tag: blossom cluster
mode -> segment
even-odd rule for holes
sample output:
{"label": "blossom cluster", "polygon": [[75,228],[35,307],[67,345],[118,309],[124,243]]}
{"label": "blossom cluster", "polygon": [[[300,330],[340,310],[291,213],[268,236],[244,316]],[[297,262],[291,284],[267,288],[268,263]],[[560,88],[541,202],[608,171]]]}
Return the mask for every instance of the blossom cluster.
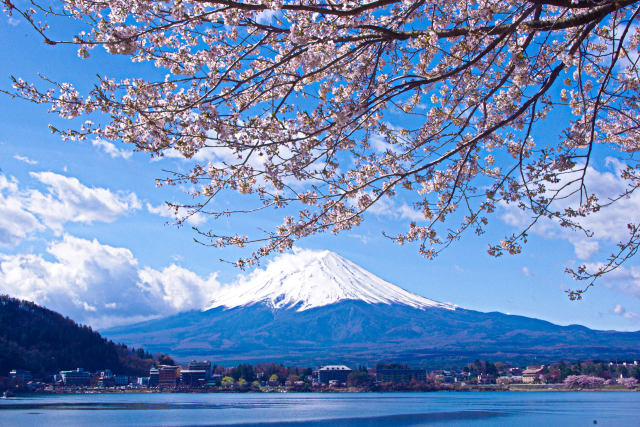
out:
{"label": "blossom cluster", "polygon": [[[223,154],[212,160],[199,162],[187,173],[177,173],[160,181],[164,184],[190,183],[196,187],[196,210],[216,217],[286,207],[292,212],[278,227],[255,236],[225,235],[201,229],[201,238],[217,246],[259,244],[259,248],[237,265],[248,266],[270,252],[287,250],[300,238],[322,232],[337,233],[358,226],[374,205],[392,197],[410,198],[422,220],[409,222],[406,231],[389,237],[401,244],[414,242],[424,256],[433,257],[468,230],[481,235],[499,204],[513,204],[531,214],[531,225],[488,248],[491,255],[518,254],[532,224],[546,216],[567,228],[583,230],[580,219],[607,206],[582,185],[595,144],[599,144],[623,153],[631,164],[640,148],[640,75],[637,62],[640,34],[638,0],[556,0],[552,1],[478,0],[352,0],[335,5],[315,0],[228,0],[210,1],[100,0],[62,0],[57,11],[48,7],[23,10],[4,0],[5,11],[36,23],[43,12],[49,19],[74,19],[87,27],[68,39],[78,46],[78,56],[90,60],[92,48],[101,47],[111,54],[128,56],[135,63],[152,63],[158,70],[157,79],[133,77],[121,80],[100,76],[91,91],[81,95],[70,83],[43,82],[46,88],[16,79],[15,94],[48,106],[63,118],[92,117],[77,128],[58,130],[65,138],[97,137],[129,143],[136,149],[160,156],[172,149],[191,159],[204,149]],[[533,130],[557,110],[573,115],[558,137],[535,139]],[[215,211],[209,201],[228,190],[249,196],[255,208]],[[627,195],[639,185],[636,166],[626,170]],[[635,251],[637,244],[634,239],[610,264],[615,266]],[[576,196],[573,208],[558,208],[554,201]],[[47,27],[37,27],[50,45],[62,42],[48,38]],[[592,278],[582,270],[575,278]],[[611,194],[611,201],[626,194]]]}

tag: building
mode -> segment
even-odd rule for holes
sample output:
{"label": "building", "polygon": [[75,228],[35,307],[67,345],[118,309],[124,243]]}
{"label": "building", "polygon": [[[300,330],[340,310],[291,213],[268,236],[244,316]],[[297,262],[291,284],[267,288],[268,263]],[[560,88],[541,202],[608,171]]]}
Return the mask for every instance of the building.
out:
{"label": "building", "polygon": [[115,375],[114,378],[114,385],[117,386],[125,386],[129,385],[130,381],[129,380],[129,376],[125,375]]}
{"label": "building", "polygon": [[540,381],[542,373],[545,367],[544,365],[540,366],[528,366],[522,373],[522,383],[529,384],[534,383]]}
{"label": "building", "polygon": [[179,368],[178,366],[164,365],[160,365],[158,368],[158,387],[176,387],[178,378],[178,372]]}
{"label": "building", "polygon": [[24,383],[25,383],[32,380],[33,378],[31,371],[27,370],[18,369],[14,369],[9,372],[9,379],[12,380],[18,380]]}
{"label": "building", "polygon": [[112,387],[115,385],[114,376],[112,372],[108,369],[103,371],[99,372],[97,381],[97,385],[103,387]]}
{"label": "building", "polygon": [[149,387],[157,387],[159,383],[159,369],[154,367],[152,367],[151,369],[150,367],[150,372],[148,384]]}
{"label": "building", "polygon": [[204,370],[205,372],[205,378],[209,380],[212,376],[212,365],[210,361],[197,361],[193,360],[187,364],[187,370],[191,370],[195,371]]}
{"label": "building", "polygon": [[181,370],[180,375],[180,384],[190,387],[200,387],[204,385],[208,379],[206,370],[187,369],[185,370]]}
{"label": "building", "polygon": [[91,374],[85,371],[81,368],[77,368],[76,370],[60,371],[60,375],[65,386],[90,386]]}
{"label": "building", "polygon": [[496,383],[496,381],[494,375],[490,374],[486,374],[482,373],[477,376],[477,380],[478,384],[492,384]]}
{"label": "building", "polygon": [[330,365],[322,367],[318,370],[318,382],[321,384],[328,384],[332,381],[336,381],[338,383],[346,383],[348,376],[352,371],[349,367],[342,365]]}
{"label": "building", "polygon": [[408,383],[412,381],[426,382],[426,371],[422,369],[376,369],[376,380],[379,382],[404,383]]}

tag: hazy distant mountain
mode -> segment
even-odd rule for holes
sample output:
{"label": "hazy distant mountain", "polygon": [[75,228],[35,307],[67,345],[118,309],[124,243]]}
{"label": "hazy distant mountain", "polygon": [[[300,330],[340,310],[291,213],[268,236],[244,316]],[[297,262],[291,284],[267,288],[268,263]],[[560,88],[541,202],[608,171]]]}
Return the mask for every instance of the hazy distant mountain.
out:
{"label": "hazy distant mountain", "polygon": [[524,361],[587,358],[640,357],[640,332],[596,331],[577,325],[563,327],[541,320],[498,313],[485,313],[463,309],[415,295],[381,279],[333,252],[300,250],[293,254],[283,255],[263,269],[258,270],[240,282],[225,288],[212,298],[207,310],[183,313],[162,319],[110,329],[103,332],[110,338],[154,351],[166,352],[179,358],[208,358],[220,363],[233,363],[241,361],[277,361],[293,363],[359,362],[393,360],[428,366],[470,361],[479,358]]}

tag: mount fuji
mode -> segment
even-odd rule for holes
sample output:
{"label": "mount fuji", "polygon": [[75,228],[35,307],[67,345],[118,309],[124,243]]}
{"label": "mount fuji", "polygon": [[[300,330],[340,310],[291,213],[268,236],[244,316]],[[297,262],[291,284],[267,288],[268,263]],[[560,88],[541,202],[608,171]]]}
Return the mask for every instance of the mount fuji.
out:
{"label": "mount fuji", "polygon": [[156,320],[104,330],[102,334],[114,340],[155,352],[168,353],[179,359],[204,358],[223,364],[246,362],[273,361],[292,364],[357,363],[384,361],[399,361],[425,366],[448,366],[452,363],[467,362],[480,358],[519,362],[585,358],[636,358],[640,352],[640,332],[595,331],[579,325],[560,326],[542,320],[493,312],[483,313],[427,299],[387,282],[332,251],[299,250],[275,258],[264,269],[258,269],[216,293],[201,311],[191,311]]}
{"label": "mount fuji", "polygon": [[328,251],[316,251],[295,249],[293,254],[287,254],[280,257],[263,269],[255,270],[252,274],[233,285],[225,288],[218,294],[214,296],[209,308],[225,307],[230,308],[262,304],[274,309],[291,309],[302,311],[325,306],[348,300],[362,301],[368,304],[402,305],[419,309],[431,307],[454,309],[453,305],[436,302],[409,292],[399,287],[385,281],[335,253]]}

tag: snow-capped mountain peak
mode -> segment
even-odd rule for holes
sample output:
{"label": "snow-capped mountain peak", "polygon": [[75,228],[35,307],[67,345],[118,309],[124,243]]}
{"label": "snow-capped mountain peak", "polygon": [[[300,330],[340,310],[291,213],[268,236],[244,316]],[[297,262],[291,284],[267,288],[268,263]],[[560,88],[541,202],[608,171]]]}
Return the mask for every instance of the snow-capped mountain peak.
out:
{"label": "snow-capped mountain peak", "polygon": [[337,254],[327,250],[319,251],[295,248],[294,252],[281,255],[272,260],[265,268],[256,270],[232,284],[224,287],[215,295],[207,309],[218,307],[232,308],[262,303],[276,309],[291,308],[301,311],[332,304],[344,300],[360,300],[370,304],[400,304],[422,309],[432,307],[455,309],[452,305],[437,302],[409,292],[399,287],[387,282]]}

